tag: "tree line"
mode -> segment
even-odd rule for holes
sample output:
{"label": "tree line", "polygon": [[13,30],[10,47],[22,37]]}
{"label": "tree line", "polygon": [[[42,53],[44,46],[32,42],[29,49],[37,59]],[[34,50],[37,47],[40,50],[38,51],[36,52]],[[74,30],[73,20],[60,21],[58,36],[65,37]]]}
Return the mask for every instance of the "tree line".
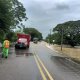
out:
{"label": "tree line", "polygon": [[43,36],[42,38],[42,33],[37,30],[38,29],[32,28],[23,28],[23,32],[27,34],[30,34],[31,36],[31,40],[32,42],[34,38],[38,38],[38,40],[42,40]]}
{"label": "tree line", "polygon": [[[61,39],[63,36],[63,40],[62,43],[65,44],[71,45],[73,47],[79,45],[80,45],[80,20],[76,20],[78,21],[70,21],[60,24],[59,24],[54,28],[53,29],[53,34],[49,34],[46,38],[46,41],[50,40],[50,43],[61,44]],[[53,41],[54,39],[54,43]]]}
{"label": "tree line", "polygon": [[[0,42],[2,42],[6,36],[7,37],[8,37],[9,40],[12,41],[12,42],[17,40],[17,35],[16,34],[20,32],[21,33],[30,34],[32,38],[31,39],[32,41],[33,37],[36,37],[40,39],[38,40],[42,39],[42,35],[37,29],[33,28],[25,28],[25,26],[22,22],[27,20],[28,18],[26,16],[26,10],[23,5],[22,3],[17,0],[0,0]],[[18,29],[17,31],[16,29],[17,27]],[[14,30],[15,29],[15,32]]]}
{"label": "tree line", "polygon": [[11,32],[13,33],[14,32],[13,29],[16,29],[14,28],[18,27],[18,25],[21,25],[23,20],[27,21],[25,20],[27,20],[26,14],[26,10],[23,5],[22,3],[17,0],[0,0],[0,41],[2,41],[5,37],[6,36],[10,33],[8,32],[12,33]]}
{"label": "tree line", "polygon": [[17,33],[28,34],[32,35],[31,36],[31,40],[32,42],[34,38],[38,38],[38,40],[42,40],[43,36],[42,38],[42,33],[40,33],[37,29],[33,28],[29,28],[25,27],[27,28],[23,27],[22,29],[19,29],[14,32],[15,31],[11,31],[8,33],[7,34],[8,39],[13,42],[17,40]]}

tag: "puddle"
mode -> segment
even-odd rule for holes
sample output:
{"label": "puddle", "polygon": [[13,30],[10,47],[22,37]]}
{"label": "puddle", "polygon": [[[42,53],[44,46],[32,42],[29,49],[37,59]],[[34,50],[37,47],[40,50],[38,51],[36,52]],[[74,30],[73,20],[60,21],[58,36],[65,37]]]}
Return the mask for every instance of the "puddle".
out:
{"label": "puddle", "polygon": [[16,57],[25,56],[33,56],[33,52],[32,54],[29,50],[15,50]]}
{"label": "puddle", "polygon": [[54,56],[52,56],[51,59],[54,63],[55,64],[60,67],[68,69],[68,70],[72,70],[74,72],[78,72],[80,75],[80,64],[78,64],[74,62],[66,57]]}

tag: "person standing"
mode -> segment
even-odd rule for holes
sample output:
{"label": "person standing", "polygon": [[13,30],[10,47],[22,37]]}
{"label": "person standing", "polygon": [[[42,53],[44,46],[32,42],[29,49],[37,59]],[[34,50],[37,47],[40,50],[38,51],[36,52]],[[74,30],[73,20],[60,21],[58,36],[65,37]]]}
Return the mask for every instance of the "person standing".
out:
{"label": "person standing", "polygon": [[2,57],[8,58],[9,49],[10,43],[8,39],[6,38],[3,43],[3,48],[2,53]]}

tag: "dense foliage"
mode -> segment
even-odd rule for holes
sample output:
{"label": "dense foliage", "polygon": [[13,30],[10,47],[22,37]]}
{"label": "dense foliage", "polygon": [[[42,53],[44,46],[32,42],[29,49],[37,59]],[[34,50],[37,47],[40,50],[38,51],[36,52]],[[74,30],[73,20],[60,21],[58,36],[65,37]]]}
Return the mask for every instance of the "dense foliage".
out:
{"label": "dense foliage", "polygon": [[[25,11],[26,11],[22,4],[22,3],[17,0],[0,0],[0,40],[3,40],[6,35],[6,33],[8,33],[11,29],[16,28],[16,26],[20,25],[22,21],[27,19]],[[2,36],[3,36],[3,37],[2,38]]]}
{"label": "dense foliage", "polygon": [[53,38],[51,39],[54,39],[56,44],[60,44],[61,42],[61,38],[63,33],[63,44],[68,44],[74,47],[74,46],[79,45],[80,45],[80,20],[76,21],[69,21],[62,24],[59,24],[54,28],[53,29],[54,34],[52,34]]}
{"label": "dense foliage", "polygon": [[32,35],[31,36],[31,40],[33,40],[33,38],[39,38],[37,39],[42,40],[42,35],[37,29],[33,28],[24,28],[23,31],[24,33]]}

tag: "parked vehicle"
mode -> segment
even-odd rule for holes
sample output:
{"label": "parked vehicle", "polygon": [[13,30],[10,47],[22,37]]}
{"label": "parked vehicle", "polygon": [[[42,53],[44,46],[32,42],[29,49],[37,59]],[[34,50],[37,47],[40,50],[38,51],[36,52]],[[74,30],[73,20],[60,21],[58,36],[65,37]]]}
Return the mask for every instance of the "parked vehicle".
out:
{"label": "parked vehicle", "polygon": [[33,38],[33,42],[37,44],[38,42],[38,38]]}
{"label": "parked vehicle", "polygon": [[28,34],[24,34],[18,33],[17,35],[18,39],[15,45],[16,50],[18,48],[29,48],[30,44],[31,36]]}

